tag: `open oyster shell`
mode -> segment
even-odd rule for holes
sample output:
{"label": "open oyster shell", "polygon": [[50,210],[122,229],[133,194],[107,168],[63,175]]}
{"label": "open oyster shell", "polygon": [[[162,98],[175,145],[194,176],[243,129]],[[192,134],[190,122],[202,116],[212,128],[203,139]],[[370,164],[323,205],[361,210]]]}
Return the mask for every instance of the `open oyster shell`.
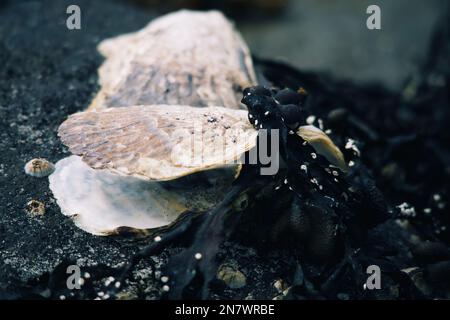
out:
{"label": "open oyster shell", "polygon": [[[136,109],[129,106],[145,105],[151,108],[155,105],[181,105],[197,107],[219,106],[232,109],[244,109],[240,103],[242,88],[256,83],[252,60],[247,46],[228,20],[218,11],[200,12],[182,10],[154,20],[142,30],[102,41],[97,48],[107,59],[99,69],[99,81],[101,89],[90,105],[87,111],[101,111],[107,108],[124,108],[126,116],[117,114],[117,120],[135,117]],[[196,179],[195,183],[184,181],[171,188],[160,182],[143,181],[134,177],[114,175],[106,163],[102,170],[92,169],[78,157],[72,156],[58,162],[54,173],[49,177],[50,187],[63,213],[73,218],[77,226],[86,231],[98,235],[116,234],[119,227],[129,227],[138,229],[157,228],[168,224],[173,221],[183,212],[189,209],[207,210],[217,203],[234,178],[236,165],[221,171],[219,175],[210,171],[207,179]],[[145,139],[138,136],[132,145],[125,140],[127,150],[139,155],[141,146],[145,146]],[[116,148],[120,146],[120,127],[111,127],[110,134],[119,138],[113,141]],[[118,151],[115,156],[123,160],[121,168],[129,167],[124,155]],[[81,136],[77,147],[95,150],[93,146],[83,145]],[[171,175],[165,171],[164,175],[174,179],[187,173]],[[131,169],[126,174],[140,176]],[[140,166],[141,173],[147,169]],[[101,136],[108,132],[101,130]],[[119,169],[114,172],[124,174]],[[150,161],[147,165],[155,166]],[[82,130],[77,133],[83,135]]]}

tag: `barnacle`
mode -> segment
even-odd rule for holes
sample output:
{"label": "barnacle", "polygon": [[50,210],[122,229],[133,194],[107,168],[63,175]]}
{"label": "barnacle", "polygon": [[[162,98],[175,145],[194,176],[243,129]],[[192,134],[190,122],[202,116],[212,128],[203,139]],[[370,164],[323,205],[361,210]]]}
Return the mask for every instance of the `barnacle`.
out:
{"label": "barnacle", "polygon": [[26,210],[30,215],[35,216],[43,216],[45,213],[45,204],[39,201],[35,200],[30,200],[26,205]]}
{"label": "barnacle", "polygon": [[39,158],[35,158],[37,159],[33,159],[26,163],[24,169],[26,174],[36,177],[45,177],[49,175],[54,172],[55,166],[50,162],[45,159]]}

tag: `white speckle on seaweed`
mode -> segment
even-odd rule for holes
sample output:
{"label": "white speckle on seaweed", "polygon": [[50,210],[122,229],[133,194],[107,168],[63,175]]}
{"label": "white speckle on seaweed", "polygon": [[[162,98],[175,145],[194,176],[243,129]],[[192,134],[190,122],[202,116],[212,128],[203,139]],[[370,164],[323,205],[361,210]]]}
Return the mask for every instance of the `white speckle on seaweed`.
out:
{"label": "white speckle on seaweed", "polygon": [[307,124],[311,125],[312,124],[313,124],[316,118],[314,115],[310,115],[312,116],[308,116],[306,120]]}

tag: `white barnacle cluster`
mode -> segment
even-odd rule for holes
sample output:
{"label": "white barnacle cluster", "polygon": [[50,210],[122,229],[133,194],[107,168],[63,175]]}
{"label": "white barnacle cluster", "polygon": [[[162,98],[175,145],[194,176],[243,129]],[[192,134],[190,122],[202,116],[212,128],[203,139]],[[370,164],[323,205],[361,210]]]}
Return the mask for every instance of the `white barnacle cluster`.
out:
{"label": "white barnacle cluster", "polygon": [[[324,130],[324,122],[321,118],[317,118],[315,115],[311,115],[306,118],[306,122],[308,125],[312,125],[316,122],[317,122],[318,128],[323,131]],[[332,132],[330,131],[332,130],[328,129],[324,132],[328,134]]]}
{"label": "white barnacle cluster", "polygon": [[435,229],[435,233],[439,235],[440,234],[443,232],[445,232],[447,229],[448,228],[444,225],[440,225],[442,226],[437,226]]}
{"label": "white barnacle cluster", "polygon": [[107,287],[116,280],[115,279],[115,278],[111,276],[109,277],[105,280],[105,286]]}
{"label": "white barnacle cluster", "polygon": [[97,293],[97,297],[93,300],[107,300],[111,297],[110,296],[109,294],[102,291],[101,291]]}
{"label": "white barnacle cluster", "polygon": [[45,205],[45,204],[39,201],[35,200],[32,200],[27,203],[26,208],[27,213],[32,216],[35,217],[43,216],[44,215],[46,210]]}
{"label": "white barnacle cluster", "polygon": [[356,144],[354,140],[350,138],[348,138],[346,143],[345,145],[345,149],[353,151],[355,155],[360,156],[360,151]]}
{"label": "white barnacle cluster", "polygon": [[445,208],[446,207],[446,203],[443,201],[442,200],[442,196],[439,194],[434,194],[433,197],[433,199],[436,204],[437,208],[441,210]]}
{"label": "white barnacle cluster", "polygon": [[329,167],[324,169],[327,173],[335,177],[338,177],[339,175],[339,171],[335,169],[338,168],[332,165],[329,165]]}
{"label": "white barnacle cluster", "polygon": [[323,190],[323,186],[320,184],[318,179],[314,177],[310,179],[310,182],[314,185],[320,190]]}
{"label": "white barnacle cluster", "polygon": [[306,122],[308,125],[312,125],[316,119],[316,116],[312,115],[311,115],[306,118]]}
{"label": "white barnacle cluster", "polygon": [[396,207],[399,208],[402,215],[406,217],[414,217],[416,216],[416,212],[414,207],[409,204],[405,202],[404,202]]}

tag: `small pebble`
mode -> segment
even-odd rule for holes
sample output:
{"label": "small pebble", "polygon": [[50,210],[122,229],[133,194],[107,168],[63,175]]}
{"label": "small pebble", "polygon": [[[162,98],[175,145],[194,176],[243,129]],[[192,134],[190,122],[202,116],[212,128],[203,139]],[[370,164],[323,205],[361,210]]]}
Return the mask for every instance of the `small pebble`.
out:
{"label": "small pebble", "polygon": [[227,286],[232,289],[238,289],[244,287],[246,284],[246,278],[244,274],[238,270],[230,266],[221,266],[217,275],[217,279],[224,281]]}

